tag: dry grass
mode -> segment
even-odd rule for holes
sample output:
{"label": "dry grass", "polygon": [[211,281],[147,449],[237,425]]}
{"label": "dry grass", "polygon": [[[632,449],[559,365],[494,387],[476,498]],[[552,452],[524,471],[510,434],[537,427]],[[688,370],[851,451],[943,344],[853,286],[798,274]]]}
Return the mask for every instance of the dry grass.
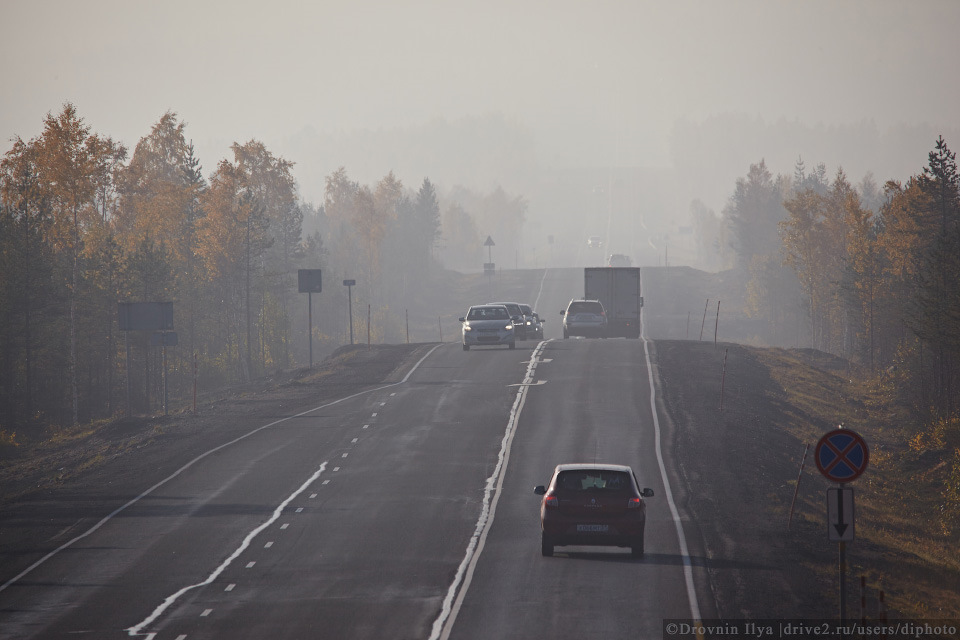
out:
{"label": "dry grass", "polygon": [[[812,447],[825,430],[815,424],[841,424],[863,435],[870,449],[870,467],[851,485],[856,492],[856,540],[847,546],[851,581],[864,574],[872,591],[884,589],[888,606],[906,618],[959,618],[960,614],[960,559],[956,551],[960,536],[945,520],[945,491],[951,470],[944,425],[923,426],[903,406],[897,405],[884,380],[875,380],[839,361],[826,359],[822,354],[767,349],[754,352],[768,368],[795,416],[783,426]],[[802,485],[798,517],[823,527],[825,509],[822,494],[824,480],[809,458]],[[836,563],[810,562],[811,568],[822,577],[836,576]],[[928,443],[930,447],[916,446],[916,442]]]}

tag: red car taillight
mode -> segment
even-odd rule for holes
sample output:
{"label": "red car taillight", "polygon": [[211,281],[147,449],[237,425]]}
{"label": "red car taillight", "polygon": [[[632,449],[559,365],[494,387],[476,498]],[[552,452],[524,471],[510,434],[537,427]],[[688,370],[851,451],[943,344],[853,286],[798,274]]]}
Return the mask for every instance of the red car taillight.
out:
{"label": "red car taillight", "polygon": [[633,497],[628,500],[627,509],[639,509],[642,505],[642,500],[638,497]]}
{"label": "red car taillight", "polygon": [[545,495],[543,499],[543,503],[544,507],[549,508],[558,508],[558,500],[556,496],[549,495]]}

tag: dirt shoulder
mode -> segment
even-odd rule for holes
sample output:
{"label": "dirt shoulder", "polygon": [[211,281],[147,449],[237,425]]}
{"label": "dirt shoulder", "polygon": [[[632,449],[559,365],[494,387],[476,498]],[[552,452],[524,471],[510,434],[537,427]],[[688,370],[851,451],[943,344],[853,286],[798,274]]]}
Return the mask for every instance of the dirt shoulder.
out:
{"label": "dirt shoulder", "polygon": [[[687,507],[699,525],[708,559],[707,564],[720,617],[766,619],[832,616],[838,607],[832,605],[829,586],[801,567],[810,560],[796,544],[797,536],[811,536],[822,542],[824,554],[829,554],[825,531],[799,531],[799,522],[787,531],[787,513],[805,444],[782,426],[782,413],[791,411],[765,366],[745,347],[688,341],[657,341],[656,346],[662,395],[676,430],[676,455],[687,490]],[[722,375],[726,355],[726,376]]]}
{"label": "dirt shoulder", "polygon": [[841,423],[863,435],[871,450],[870,466],[861,478],[850,484],[856,495],[856,538],[847,545],[847,616],[860,619],[860,576],[866,580],[867,618],[876,619],[881,615],[879,592],[883,591],[888,618],[953,619],[960,617],[960,568],[955,552],[955,538],[939,530],[936,492],[919,483],[901,433],[878,416],[891,408],[872,407],[857,372],[841,359],[812,350],[758,348],[726,343],[669,340],[655,342],[662,394],[676,430],[676,455],[687,490],[689,511],[700,527],[719,613],[725,617],[762,619],[835,618],[839,612],[838,543],[829,541],[826,523],[826,488],[833,486],[816,468],[813,455],[818,438]]}

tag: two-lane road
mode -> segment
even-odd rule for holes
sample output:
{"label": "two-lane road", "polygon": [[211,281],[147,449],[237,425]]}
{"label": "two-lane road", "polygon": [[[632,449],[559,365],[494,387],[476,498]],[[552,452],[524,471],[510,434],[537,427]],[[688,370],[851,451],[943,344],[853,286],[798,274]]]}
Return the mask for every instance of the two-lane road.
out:
{"label": "two-lane road", "polygon": [[[205,454],[76,541],[0,591],[0,638],[145,637],[174,640],[202,638],[506,638],[659,637],[662,618],[711,614],[694,534],[681,537],[671,497],[683,505],[672,471],[669,425],[655,423],[643,340],[527,340],[514,349],[476,349],[464,353],[457,344],[444,344],[429,352],[402,381],[252,428],[246,437]],[[540,556],[536,484],[546,483],[556,463],[593,460],[628,463],[657,496],[648,500],[647,557],[638,560],[616,549],[559,548],[553,559]],[[563,307],[570,273],[546,272],[531,296],[543,310]]]}

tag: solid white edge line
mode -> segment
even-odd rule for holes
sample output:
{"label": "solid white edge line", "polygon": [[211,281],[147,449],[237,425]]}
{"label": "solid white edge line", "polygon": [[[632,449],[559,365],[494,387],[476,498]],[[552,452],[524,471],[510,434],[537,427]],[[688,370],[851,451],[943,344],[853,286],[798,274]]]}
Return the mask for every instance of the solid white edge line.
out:
{"label": "solid white edge line", "polygon": [[543,275],[541,279],[537,295],[536,294],[534,303],[533,307],[535,311],[539,305],[539,301],[543,291],[543,287],[547,274],[550,268],[545,266]]}
{"label": "solid white edge line", "polygon": [[248,548],[256,536],[280,518],[286,506],[313,483],[324,471],[327,465],[326,460],[302,485],[289,496],[274,510],[273,515],[250,532],[241,543],[239,547],[218,566],[204,581],[182,588],[169,596],[146,618],[138,624],[126,629],[129,636],[137,636],[144,627],[150,624],[160,616],[184,594],[191,590],[211,584],[232,562]]}
{"label": "solid white edge line", "polygon": [[443,345],[438,344],[428,351],[399,382],[394,383],[356,393],[305,411],[295,415],[280,419],[257,428],[235,439],[209,450],[190,461],[170,475],[149,488],[142,493],[116,509],[106,516],[85,532],[77,536],[45,555],[18,574],[0,586],[0,593],[24,577],[60,552],[95,532],[115,516],[123,511],[179,475],[199,461],[220,450],[247,438],[261,431],[291,419],[301,417],[315,411],[326,408],[362,395],[375,392],[405,383],[419,366],[438,348]]}
{"label": "solid white edge line", "polygon": [[[502,487],[514,437],[529,385],[523,385],[518,388],[517,394],[504,435],[496,467],[486,481],[483,506],[474,531],[453,581],[447,591],[440,614],[434,621],[429,640],[448,640],[457,616],[472,580],[473,575],[493,523],[499,498],[502,493]],[[541,341],[534,350],[528,366],[524,382],[529,383],[532,379],[536,368],[538,352],[542,351],[547,341]]]}
{"label": "solid white edge line", "polygon": [[[656,393],[652,366],[649,350],[650,341],[646,335],[643,320],[643,310],[641,307],[641,320],[642,336],[650,390],[650,406],[654,425],[656,456],[668,504],[675,527],[683,563],[686,588],[692,620],[700,621],[700,610],[693,579],[692,566],[680,516],[674,500],[670,483],[666,470],[662,452],[661,431],[656,404]],[[642,270],[641,272],[641,288],[642,286]]]}

